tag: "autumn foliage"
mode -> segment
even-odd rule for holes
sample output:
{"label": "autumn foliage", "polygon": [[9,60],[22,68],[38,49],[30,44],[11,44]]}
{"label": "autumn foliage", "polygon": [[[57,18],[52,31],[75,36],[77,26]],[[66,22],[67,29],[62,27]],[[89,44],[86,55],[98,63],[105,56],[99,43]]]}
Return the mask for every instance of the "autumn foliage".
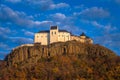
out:
{"label": "autumn foliage", "polygon": [[[12,66],[4,66],[4,68],[2,67],[0,71],[0,80],[120,80],[120,57],[111,52],[110,54],[108,53],[112,51],[105,50],[103,46],[102,48],[98,46],[96,47],[98,48],[94,47],[86,47],[86,50],[88,50],[88,53],[84,54],[84,53],[71,54],[65,53],[67,54],[53,56],[47,57],[43,57],[38,60],[37,63],[31,64],[27,63],[14,65]],[[98,49],[99,48],[101,49]]]}

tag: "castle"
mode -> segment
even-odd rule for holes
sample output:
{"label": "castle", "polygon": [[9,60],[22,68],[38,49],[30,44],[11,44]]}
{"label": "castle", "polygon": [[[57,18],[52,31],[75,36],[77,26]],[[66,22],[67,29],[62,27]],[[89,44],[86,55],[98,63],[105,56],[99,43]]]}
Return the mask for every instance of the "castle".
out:
{"label": "castle", "polygon": [[58,26],[52,26],[51,25],[50,30],[41,31],[35,34],[34,39],[34,43],[41,43],[41,45],[48,45],[55,42],[64,42],[73,40],[80,41],[82,43],[87,43],[92,44],[93,42],[94,41],[83,33],[79,36],[72,35],[71,33],[66,30],[60,30],[59,31]]}

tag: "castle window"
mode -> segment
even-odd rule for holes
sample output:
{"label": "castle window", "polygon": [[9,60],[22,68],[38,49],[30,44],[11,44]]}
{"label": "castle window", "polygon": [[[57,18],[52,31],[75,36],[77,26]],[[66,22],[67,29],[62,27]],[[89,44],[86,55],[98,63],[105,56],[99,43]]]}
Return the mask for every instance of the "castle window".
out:
{"label": "castle window", "polygon": [[39,38],[39,36],[36,37]]}
{"label": "castle window", "polygon": [[52,34],[53,36],[53,31]]}
{"label": "castle window", "polygon": [[55,33],[56,35],[56,32]]}

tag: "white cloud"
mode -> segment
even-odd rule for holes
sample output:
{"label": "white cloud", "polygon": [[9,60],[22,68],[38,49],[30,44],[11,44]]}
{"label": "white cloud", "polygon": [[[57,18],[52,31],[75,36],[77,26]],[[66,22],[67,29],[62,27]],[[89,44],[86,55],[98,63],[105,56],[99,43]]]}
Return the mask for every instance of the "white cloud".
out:
{"label": "white cloud", "polygon": [[30,36],[34,36],[34,33],[29,31],[28,31],[24,33],[26,34],[24,35]]}
{"label": "white cloud", "polygon": [[118,29],[117,28],[116,26],[112,26],[112,25],[108,23],[109,24],[102,24],[96,21],[83,20],[81,20],[83,23],[91,25],[95,27],[99,30],[101,30],[99,31],[105,34],[108,33],[106,34],[113,32],[114,32]]}
{"label": "white cloud", "polygon": [[2,35],[10,33],[12,31],[8,28],[0,27],[0,34],[2,34]]}
{"label": "white cloud", "polygon": [[32,38],[20,37],[9,37],[9,38],[12,42],[12,43],[20,45],[23,44],[29,43],[33,43],[33,39]]}
{"label": "white cloud", "polygon": [[110,13],[102,8],[94,7],[90,8],[88,8],[83,10],[80,12],[74,12],[73,15],[78,16],[85,19],[99,19],[108,17],[110,14]]}
{"label": "white cloud", "polygon": [[19,26],[33,27],[44,26],[53,24],[52,23],[52,21],[35,21],[30,19],[30,16],[28,16],[23,12],[21,12],[15,11],[8,7],[4,5],[1,5],[0,11],[1,9],[0,15],[0,19],[7,22],[12,22],[14,24],[21,25]]}
{"label": "white cloud", "polygon": [[66,19],[66,16],[64,14],[60,13],[54,13],[56,14],[51,14],[50,16],[55,19],[58,20],[62,20]]}
{"label": "white cloud", "polygon": [[53,23],[52,21],[40,21],[42,22],[38,21],[35,21],[33,22],[34,24],[39,26],[40,25],[44,25],[47,24],[45,25],[49,24],[49,25]]}
{"label": "white cloud", "polygon": [[69,5],[65,3],[59,3],[57,4],[52,4],[50,5],[50,9],[57,9],[62,8],[69,7]]}
{"label": "white cloud", "polygon": [[99,28],[103,28],[105,26],[100,24],[96,21],[91,21],[93,22],[89,22],[94,26],[95,26]]}
{"label": "white cloud", "polygon": [[[71,16],[66,16],[65,14],[61,13],[56,13],[54,14],[50,14],[48,18],[51,20],[53,20],[54,24],[54,25],[58,25],[60,29],[67,29],[69,31],[75,32],[82,31],[84,31],[78,28],[78,27],[74,25],[74,18]],[[74,27],[74,31],[73,29]]]}
{"label": "white cloud", "polygon": [[[119,42],[120,38],[120,33],[108,33],[110,34],[105,34],[101,36],[96,37],[94,40],[95,42],[103,45],[111,49],[117,53],[118,55],[119,53],[119,51],[120,49],[119,49],[120,45],[120,40]],[[118,50],[114,50],[117,49],[118,49]]]}
{"label": "white cloud", "polygon": [[28,36],[34,36],[34,33],[26,30],[24,29],[22,29],[22,33],[23,31],[25,35]]}
{"label": "white cloud", "polygon": [[[96,28],[94,32],[96,34],[97,33],[96,37],[95,35],[94,38],[95,45],[96,43],[99,44],[103,45],[113,50],[116,48],[120,50],[119,47],[120,47],[120,43],[119,39],[120,41],[120,36],[119,29],[117,27],[113,26],[110,24],[109,23],[105,25],[104,23],[104,25],[96,21],[92,21],[84,20],[83,22],[90,25],[94,26]],[[118,51],[116,50],[114,51],[118,53]]]}
{"label": "white cloud", "polygon": [[70,6],[69,4],[65,3],[54,3],[54,1],[52,0],[24,0],[25,6],[26,4],[26,2],[29,6],[37,8],[44,10],[49,10],[62,8],[66,8]]}
{"label": "white cloud", "polygon": [[1,42],[0,44],[0,48],[4,49],[8,48],[8,45]]}
{"label": "white cloud", "polygon": [[90,23],[94,26],[100,29],[100,28],[104,30],[104,33],[112,33],[110,32],[114,31],[118,29],[116,27],[109,24],[103,25],[99,23],[96,21],[91,21]]}
{"label": "white cloud", "polygon": [[116,3],[120,4],[120,0],[115,0]]}
{"label": "white cloud", "polygon": [[17,3],[22,1],[20,0],[5,0],[5,1],[13,3]]}

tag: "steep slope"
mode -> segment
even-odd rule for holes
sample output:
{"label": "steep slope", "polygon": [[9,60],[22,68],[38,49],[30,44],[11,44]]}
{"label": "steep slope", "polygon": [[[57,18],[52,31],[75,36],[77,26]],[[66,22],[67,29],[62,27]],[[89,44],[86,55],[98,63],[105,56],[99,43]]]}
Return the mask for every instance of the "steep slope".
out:
{"label": "steep slope", "polygon": [[11,52],[6,58],[5,60],[7,61],[7,67],[1,70],[0,74],[0,78],[1,80],[5,80],[9,79],[13,80],[17,79],[22,80],[119,80],[120,78],[120,57],[116,55],[110,50],[104,47],[99,45],[89,44],[82,44],[76,41],[67,41],[69,42],[61,43],[55,43],[48,46],[44,46],[37,44],[36,44],[33,46],[26,46],[20,47]]}
{"label": "steep slope", "polygon": [[0,70],[6,66],[6,61],[0,60]]}

